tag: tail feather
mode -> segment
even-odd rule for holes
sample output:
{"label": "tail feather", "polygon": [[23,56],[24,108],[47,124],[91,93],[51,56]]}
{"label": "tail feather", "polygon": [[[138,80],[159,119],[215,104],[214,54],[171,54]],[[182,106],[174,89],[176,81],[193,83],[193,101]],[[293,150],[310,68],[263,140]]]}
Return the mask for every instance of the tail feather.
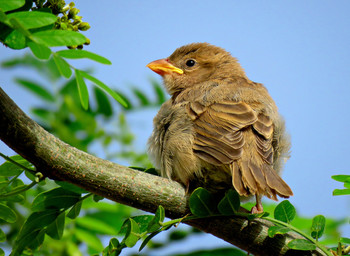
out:
{"label": "tail feather", "polygon": [[232,183],[236,191],[242,196],[248,196],[249,194],[245,187],[243,183],[242,175],[239,167],[237,161],[235,161],[231,164],[232,178]]}

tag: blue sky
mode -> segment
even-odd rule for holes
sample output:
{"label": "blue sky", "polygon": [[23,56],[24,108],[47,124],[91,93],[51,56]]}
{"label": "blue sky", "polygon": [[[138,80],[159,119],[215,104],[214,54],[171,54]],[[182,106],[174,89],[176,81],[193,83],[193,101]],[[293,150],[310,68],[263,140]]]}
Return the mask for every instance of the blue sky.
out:
{"label": "blue sky", "polygon": [[[309,216],[320,214],[339,218],[349,216],[350,208],[350,197],[332,197],[332,191],[336,188],[341,188],[341,184],[331,180],[331,176],[337,174],[350,174],[349,155],[350,138],[349,133],[350,123],[348,109],[350,90],[350,19],[349,15],[350,1],[346,0],[330,1],[319,0],[271,1],[146,1],[90,1],[76,0],[75,2],[80,11],[84,21],[88,21],[92,28],[84,34],[93,42],[86,49],[107,57],[112,61],[113,66],[103,66],[88,62],[76,62],[78,66],[93,66],[96,70],[95,75],[110,86],[127,91],[126,87],[131,83],[148,90],[148,77],[160,78],[144,66],[151,61],[168,56],[178,47],[191,42],[208,42],[224,48],[237,57],[251,80],[263,83],[268,89],[286,120],[288,130],[292,138],[292,156],[286,165],[283,177],[293,190],[295,195],[290,200],[297,208],[299,214]],[[30,75],[31,71],[19,69],[11,72],[0,70],[0,85],[27,113],[29,105],[35,103],[35,98],[30,99],[25,92],[18,88],[11,80],[14,74],[23,74]],[[130,117],[134,122],[140,147],[144,147],[151,130],[154,111],[148,111],[146,115]],[[0,61],[24,53],[0,47]],[[6,152],[4,144],[0,144],[0,152]],[[350,234],[349,224],[345,233]],[[142,129],[136,127],[142,122]]]}

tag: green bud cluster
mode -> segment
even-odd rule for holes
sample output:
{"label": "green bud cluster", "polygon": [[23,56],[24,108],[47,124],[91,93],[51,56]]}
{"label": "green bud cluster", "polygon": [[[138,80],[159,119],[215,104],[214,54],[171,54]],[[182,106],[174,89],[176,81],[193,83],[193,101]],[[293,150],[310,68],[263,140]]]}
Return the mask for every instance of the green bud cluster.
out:
{"label": "green bud cluster", "polygon": [[[36,7],[32,8],[35,9],[47,8],[51,9],[53,14],[57,15],[57,20],[54,25],[54,29],[62,30],[79,31],[87,31],[90,27],[90,23],[82,21],[82,17],[77,14],[81,11],[75,7],[75,3],[71,2],[67,6],[64,0],[35,0]],[[77,46],[72,46],[68,48],[75,49],[75,48],[82,49],[83,45]],[[87,37],[87,40],[84,45],[90,45],[90,41]]]}

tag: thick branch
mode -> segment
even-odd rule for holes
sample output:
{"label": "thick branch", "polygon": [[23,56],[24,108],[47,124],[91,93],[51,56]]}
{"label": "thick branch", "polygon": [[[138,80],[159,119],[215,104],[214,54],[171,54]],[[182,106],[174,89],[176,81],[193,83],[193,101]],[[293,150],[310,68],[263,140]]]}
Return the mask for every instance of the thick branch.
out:
{"label": "thick branch", "polygon": [[[8,97],[0,87],[0,139],[15,151],[33,164],[41,172],[52,179],[70,182],[92,192],[117,202],[150,212],[154,213],[160,204],[165,208],[167,218],[179,218],[189,213],[188,204],[184,189],[179,183],[160,177],[134,170],[93,156],[68,145],[46,131],[31,119]],[[255,255],[326,255],[319,251],[310,252],[289,250],[286,245],[291,239],[301,238],[298,234],[292,233],[277,236],[272,239],[267,236],[267,229],[274,224],[260,218],[249,222],[244,218],[218,217],[192,220],[186,223],[214,235]]]}

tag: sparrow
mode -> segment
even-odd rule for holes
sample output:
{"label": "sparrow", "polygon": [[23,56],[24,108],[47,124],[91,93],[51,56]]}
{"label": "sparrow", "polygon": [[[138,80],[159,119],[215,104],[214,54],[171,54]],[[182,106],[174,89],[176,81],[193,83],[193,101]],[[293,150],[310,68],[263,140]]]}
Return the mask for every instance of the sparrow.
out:
{"label": "sparrow", "polygon": [[230,53],[219,47],[206,43],[193,43],[178,48],[167,58],[154,61],[146,66],[163,77],[164,86],[171,98],[162,105],[153,122],[154,128],[148,142],[148,153],[153,164],[162,176],[178,181],[188,188],[190,183],[202,184],[213,189],[234,188],[242,198],[256,196],[256,205],[251,209],[252,213],[264,212],[261,200],[263,195],[277,202],[277,196],[287,198],[293,195],[292,190],[280,176],[283,165],[289,157],[290,145],[289,135],[286,133],[284,120],[278,112],[277,106],[264,86],[249,79],[236,59]]}

